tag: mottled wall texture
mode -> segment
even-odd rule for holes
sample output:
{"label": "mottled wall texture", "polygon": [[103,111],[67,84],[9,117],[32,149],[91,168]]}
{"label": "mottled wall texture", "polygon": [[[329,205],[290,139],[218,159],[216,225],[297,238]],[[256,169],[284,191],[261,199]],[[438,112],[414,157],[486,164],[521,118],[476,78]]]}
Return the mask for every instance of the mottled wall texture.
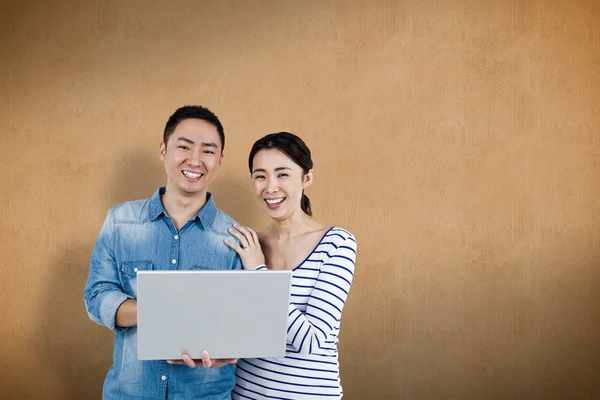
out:
{"label": "mottled wall texture", "polygon": [[343,316],[340,348],[342,379],[346,399],[600,399],[600,2],[596,0],[334,0],[262,0],[210,1],[74,0],[56,1],[4,0],[0,6],[0,210],[2,214],[0,286],[0,397],[12,399],[99,399],[105,374],[111,362],[112,333],[87,319],[82,297],[92,247],[108,208],[118,202],[148,197],[166,180],[157,153],[165,121],[176,108],[185,104],[206,104],[223,119],[227,137],[225,164],[212,189],[219,207],[243,223],[258,229],[267,223],[252,196],[245,159],[254,140],[265,134],[286,129],[303,137],[314,152],[316,182],[308,191],[316,217],[354,232],[359,244],[355,281]]}

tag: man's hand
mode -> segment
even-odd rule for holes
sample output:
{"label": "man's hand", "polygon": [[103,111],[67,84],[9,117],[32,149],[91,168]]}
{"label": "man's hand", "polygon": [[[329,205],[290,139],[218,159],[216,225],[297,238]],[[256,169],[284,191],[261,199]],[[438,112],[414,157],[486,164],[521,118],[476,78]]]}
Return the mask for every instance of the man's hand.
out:
{"label": "man's hand", "polygon": [[191,368],[195,368],[200,365],[206,368],[219,368],[229,364],[233,364],[237,362],[237,359],[211,359],[207,351],[202,351],[202,359],[194,359],[190,358],[187,354],[182,354],[182,360],[168,360],[167,363],[175,365],[180,365],[184,364]]}

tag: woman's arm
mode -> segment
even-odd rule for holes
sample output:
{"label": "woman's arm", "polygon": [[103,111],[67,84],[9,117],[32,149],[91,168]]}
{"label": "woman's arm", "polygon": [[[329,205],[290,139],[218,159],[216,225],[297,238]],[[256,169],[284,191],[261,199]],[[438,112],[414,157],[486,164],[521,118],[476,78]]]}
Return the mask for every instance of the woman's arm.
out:
{"label": "woman's arm", "polygon": [[287,342],[300,354],[310,354],[324,347],[326,341],[341,318],[342,312],[353,278],[356,254],[356,242],[350,234],[346,239],[338,244],[325,260],[310,298],[305,312],[300,311],[293,303],[290,304],[288,320],[288,331]]}

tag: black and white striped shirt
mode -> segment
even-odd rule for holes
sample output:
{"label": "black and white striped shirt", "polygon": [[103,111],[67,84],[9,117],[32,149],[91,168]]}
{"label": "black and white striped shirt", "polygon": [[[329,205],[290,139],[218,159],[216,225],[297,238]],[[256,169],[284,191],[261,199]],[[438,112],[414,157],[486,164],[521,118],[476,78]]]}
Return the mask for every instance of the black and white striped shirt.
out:
{"label": "black and white striped shirt", "polygon": [[316,247],[304,261],[293,270],[291,293],[291,302],[289,310],[286,354],[284,358],[239,359],[236,369],[236,386],[232,393],[232,399],[313,399],[317,398],[338,399],[342,397],[342,389],[339,372],[337,344],[341,315],[353,278],[356,253],[356,242],[352,234],[341,228],[334,227],[328,230]]}

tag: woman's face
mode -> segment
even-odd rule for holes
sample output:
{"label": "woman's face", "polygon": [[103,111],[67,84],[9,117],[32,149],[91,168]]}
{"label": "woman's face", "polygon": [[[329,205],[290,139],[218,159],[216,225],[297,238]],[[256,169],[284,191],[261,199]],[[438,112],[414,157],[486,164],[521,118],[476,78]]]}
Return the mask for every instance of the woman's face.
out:
{"label": "woman's face", "polygon": [[312,181],[312,171],[305,175],[300,166],[295,163],[283,153],[275,148],[258,151],[253,160],[252,181],[256,198],[264,208],[271,218],[278,220],[284,219],[298,211],[302,212],[300,204],[303,191]]}

